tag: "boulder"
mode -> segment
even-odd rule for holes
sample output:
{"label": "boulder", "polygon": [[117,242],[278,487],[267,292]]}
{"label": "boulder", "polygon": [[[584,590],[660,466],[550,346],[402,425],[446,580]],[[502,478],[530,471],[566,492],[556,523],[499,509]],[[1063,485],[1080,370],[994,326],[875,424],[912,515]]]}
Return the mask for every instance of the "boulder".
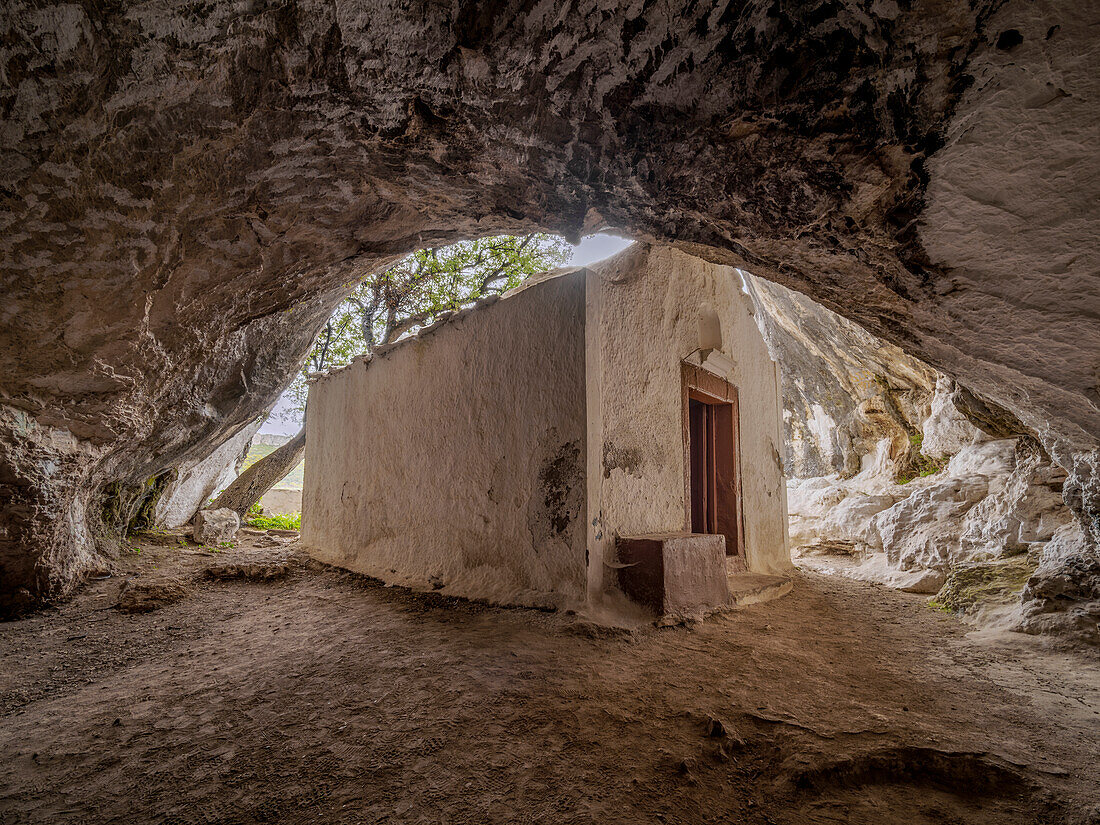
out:
{"label": "boulder", "polygon": [[195,541],[201,544],[215,546],[222,543],[232,541],[240,526],[240,519],[236,512],[227,508],[220,508],[215,510],[200,510],[195,517],[193,535]]}
{"label": "boulder", "polygon": [[273,581],[284,578],[289,574],[292,562],[289,553],[274,553],[254,552],[245,554],[228,561],[214,563],[206,567],[204,573],[207,578],[219,580]]}
{"label": "boulder", "polygon": [[149,579],[133,579],[126,581],[119,593],[118,609],[127,613],[146,613],[161,608],[179,601],[188,595],[188,591],[181,580],[169,577],[157,577]]}
{"label": "boulder", "polygon": [[986,435],[969,421],[959,410],[954,402],[957,391],[955,382],[940,373],[937,377],[935,392],[931,400],[929,415],[921,424],[922,438],[921,450],[925,455],[936,457],[952,455],[963,449],[989,439]]}

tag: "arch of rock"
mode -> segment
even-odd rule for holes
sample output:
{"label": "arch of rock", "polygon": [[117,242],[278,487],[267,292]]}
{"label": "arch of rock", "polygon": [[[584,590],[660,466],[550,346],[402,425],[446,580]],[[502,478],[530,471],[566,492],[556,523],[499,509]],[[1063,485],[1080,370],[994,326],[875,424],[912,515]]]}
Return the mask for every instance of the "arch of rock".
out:
{"label": "arch of rock", "polygon": [[82,5],[14,0],[0,12],[3,191],[0,242],[0,601],[7,612],[69,591],[133,512],[150,477],[203,454],[270,405],[349,281],[413,248],[489,233],[539,228],[573,237],[604,226],[667,243],[795,288],[954,377],[985,400],[1001,424],[1030,429],[1072,476],[1065,495],[1081,519],[1085,540],[1047,566],[1069,601],[1100,598],[1100,372],[1100,211],[1097,137],[1100,53],[1087,2],[737,3],[511,3],[265,0]]}

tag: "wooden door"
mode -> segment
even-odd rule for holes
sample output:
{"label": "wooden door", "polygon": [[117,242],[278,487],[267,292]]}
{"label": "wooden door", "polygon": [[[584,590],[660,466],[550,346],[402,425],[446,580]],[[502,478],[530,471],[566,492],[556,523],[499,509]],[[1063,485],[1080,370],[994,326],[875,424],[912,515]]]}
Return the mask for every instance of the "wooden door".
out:
{"label": "wooden door", "polygon": [[684,412],[686,527],[692,532],[726,535],[727,555],[744,558],[744,542],[740,471],[738,451],[739,425],[736,389],[720,378],[691,365],[684,364]]}

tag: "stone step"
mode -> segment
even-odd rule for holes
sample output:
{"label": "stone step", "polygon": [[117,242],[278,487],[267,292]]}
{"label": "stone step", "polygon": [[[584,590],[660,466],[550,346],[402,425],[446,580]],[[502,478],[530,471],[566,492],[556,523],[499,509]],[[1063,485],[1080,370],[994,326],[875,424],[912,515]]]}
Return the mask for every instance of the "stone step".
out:
{"label": "stone step", "polygon": [[787,594],[793,589],[792,579],[787,576],[782,576],[747,573],[735,573],[728,576],[728,581],[730,593],[730,607],[742,607],[772,600]]}

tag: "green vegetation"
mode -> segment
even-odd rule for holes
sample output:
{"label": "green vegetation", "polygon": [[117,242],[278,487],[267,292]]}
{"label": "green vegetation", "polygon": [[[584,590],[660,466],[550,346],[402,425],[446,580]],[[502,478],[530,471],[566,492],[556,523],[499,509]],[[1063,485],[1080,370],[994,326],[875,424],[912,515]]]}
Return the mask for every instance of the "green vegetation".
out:
{"label": "green vegetation", "polygon": [[274,529],[297,530],[301,529],[301,513],[292,513],[283,515],[261,516],[251,518],[245,523],[249,526],[258,529]]}
{"label": "green vegetation", "polygon": [[918,477],[925,477],[935,474],[944,468],[950,460],[951,455],[936,457],[925,455],[921,450],[923,439],[923,433],[917,432],[908,436],[911,447],[907,466],[899,471],[895,479],[898,484],[906,484]]}
{"label": "green vegetation", "polygon": [[952,568],[943,587],[928,603],[930,607],[948,612],[965,614],[983,605],[1006,605],[1017,601],[1020,593],[1038,565],[1038,560],[1024,554],[1004,560],[960,564]]}

